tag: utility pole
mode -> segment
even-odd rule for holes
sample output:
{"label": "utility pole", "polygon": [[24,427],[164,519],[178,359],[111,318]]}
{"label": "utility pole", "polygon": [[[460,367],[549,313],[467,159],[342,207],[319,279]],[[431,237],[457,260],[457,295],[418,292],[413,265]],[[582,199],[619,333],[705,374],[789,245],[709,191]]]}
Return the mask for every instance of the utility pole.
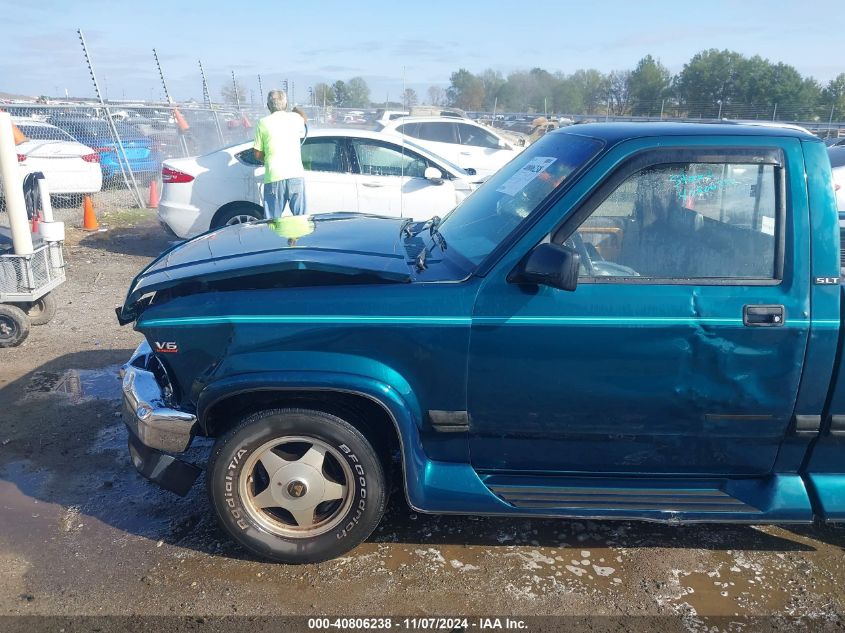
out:
{"label": "utility pole", "polygon": [[124,147],[113,120],[109,109],[102,96],[92,63],[82,31],[79,28],[77,31],[91,78],[93,82],[97,98],[106,113],[106,120],[114,139],[118,149],[118,165],[121,171],[122,176],[127,189],[134,192],[136,201],[138,202],[139,208],[144,208],[145,205],[140,193]]}
{"label": "utility pole", "polygon": [[[161,65],[155,48],[153,48],[154,59],[158,70],[165,96],[168,105],[173,105],[173,101],[169,92]],[[180,127],[179,129],[179,139],[182,150],[185,157],[189,155],[187,144]],[[174,112],[179,112],[175,109],[174,107]]]}
{"label": "utility pole", "polygon": [[205,106],[210,109],[212,107],[210,95],[206,78],[202,64],[200,59],[198,62],[199,67],[201,75],[203,98]]}
{"label": "utility pole", "polygon": [[723,102],[720,98],[717,102],[719,107],[718,111],[717,120],[721,120]]}
{"label": "utility pole", "polygon": [[778,107],[778,103],[775,103],[773,112],[772,121],[775,121]]}
{"label": "utility pole", "polygon": [[233,87],[234,94],[236,101],[236,105],[239,112],[240,110],[240,97],[236,80],[234,71],[231,71]]}
{"label": "utility pole", "polygon": [[259,95],[260,99],[264,99],[264,93],[262,83],[261,75],[259,74],[257,75],[258,79],[259,91]]}
{"label": "utility pole", "polygon": [[661,105],[660,116],[660,120],[664,119],[663,118],[665,102],[665,97],[662,101]]}

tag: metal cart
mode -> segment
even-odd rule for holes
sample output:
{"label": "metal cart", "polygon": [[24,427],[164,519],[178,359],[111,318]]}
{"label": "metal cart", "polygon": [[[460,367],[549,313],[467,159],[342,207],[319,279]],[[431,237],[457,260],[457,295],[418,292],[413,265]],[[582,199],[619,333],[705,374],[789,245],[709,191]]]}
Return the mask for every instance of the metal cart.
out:
{"label": "metal cart", "polygon": [[61,241],[51,242],[36,240],[34,252],[30,255],[23,256],[14,254],[8,231],[0,226],[0,348],[17,346],[29,335],[30,325],[41,325],[50,321],[55,314],[56,304],[50,292],[65,281],[65,265]]}

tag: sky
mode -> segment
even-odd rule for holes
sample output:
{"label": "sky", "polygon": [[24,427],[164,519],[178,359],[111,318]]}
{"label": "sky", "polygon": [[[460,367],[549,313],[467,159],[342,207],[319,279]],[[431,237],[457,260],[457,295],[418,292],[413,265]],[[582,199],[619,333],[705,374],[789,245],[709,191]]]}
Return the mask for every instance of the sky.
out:
{"label": "sky", "polygon": [[198,59],[203,63],[213,100],[220,100],[223,84],[231,84],[232,71],[258,104],[260,73],[264,91],[279,86],[284,78],[294,81],[296,102],[306,102],[308,86],[361,75],[370,84],[372,101],[398,100],[404,85],[415,89],[423,100],[430,85],[448,87],[450,74],[461,67],[477,73],[489,67],[504,72],[535,67],[569,73],[582,67],[605,71],[631,69],[646,53],[655,56],[675,74],[695,53],[708,48],[726,48],[787,63],[825,83],[845,70],[845,43],[840,25],[845,23],[845,1],[817,0],[802,6],[779,0],[709,0],[705,3],[650,1],[557,2],[461,1],[304,0],[197,1],[181,0],[0,0],[4,36],[0,40],[0,92],[28,95],[94,97],[76,28],[82,28],[104,96],[113,99],[162,99],[163,93],[151,50],[156,48],[173,99],[203,99]]}

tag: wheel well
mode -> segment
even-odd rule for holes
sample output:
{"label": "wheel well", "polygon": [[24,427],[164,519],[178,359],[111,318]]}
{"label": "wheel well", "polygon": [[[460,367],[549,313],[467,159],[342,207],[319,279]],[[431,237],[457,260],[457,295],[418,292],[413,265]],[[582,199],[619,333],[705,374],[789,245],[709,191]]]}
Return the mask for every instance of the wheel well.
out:
{"label": "wheel well", "polygon": [[392,417],[382,405],[367,396],[352,393],[328,391],[289,390],[268,390],[236,394],[214,404],[205,413],[202,423],[208,437],[219,437],[249,415],[270,408],[301,408],[317,410],[340,417],[354,426],[371,442],[378,453],[384,457],[385,466],[389,467],[395,455],[401,454],[398,432]]}
{"label": "wheel well", "polygon": [[252,202],[246,201],[234,201],[221,206],[214,215],[210,223],[210,229],[219,228],[220,218],[231,211],[238,208],[243,208],[256,211],[262,217],[264,213],[264,208]]}

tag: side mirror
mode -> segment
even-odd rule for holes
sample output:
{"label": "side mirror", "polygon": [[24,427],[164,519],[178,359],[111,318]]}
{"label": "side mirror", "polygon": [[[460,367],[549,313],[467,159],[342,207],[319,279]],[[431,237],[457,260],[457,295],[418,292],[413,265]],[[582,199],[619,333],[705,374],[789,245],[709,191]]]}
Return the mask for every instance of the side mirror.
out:
{"label": "side mirror", "polygon": [[434,167],[427,167],[424,171],[424,178],[430,181],[434,184],[439,185],[443,184],[443,176],[442,172],[438,169]]}
{"label": "side mirror", "polygon": [[508,149],[508,144],[502,139],[498,139],[498,140],[497,144],[500,149]]}
{"label": "side mirror", "polygon": [[574,291],[577,286],[580,263],[580,255],[570,248],[550,243],[543,243],[535,247],[513,272],[508,277],[508,282],[551,286],[561,290]]}

